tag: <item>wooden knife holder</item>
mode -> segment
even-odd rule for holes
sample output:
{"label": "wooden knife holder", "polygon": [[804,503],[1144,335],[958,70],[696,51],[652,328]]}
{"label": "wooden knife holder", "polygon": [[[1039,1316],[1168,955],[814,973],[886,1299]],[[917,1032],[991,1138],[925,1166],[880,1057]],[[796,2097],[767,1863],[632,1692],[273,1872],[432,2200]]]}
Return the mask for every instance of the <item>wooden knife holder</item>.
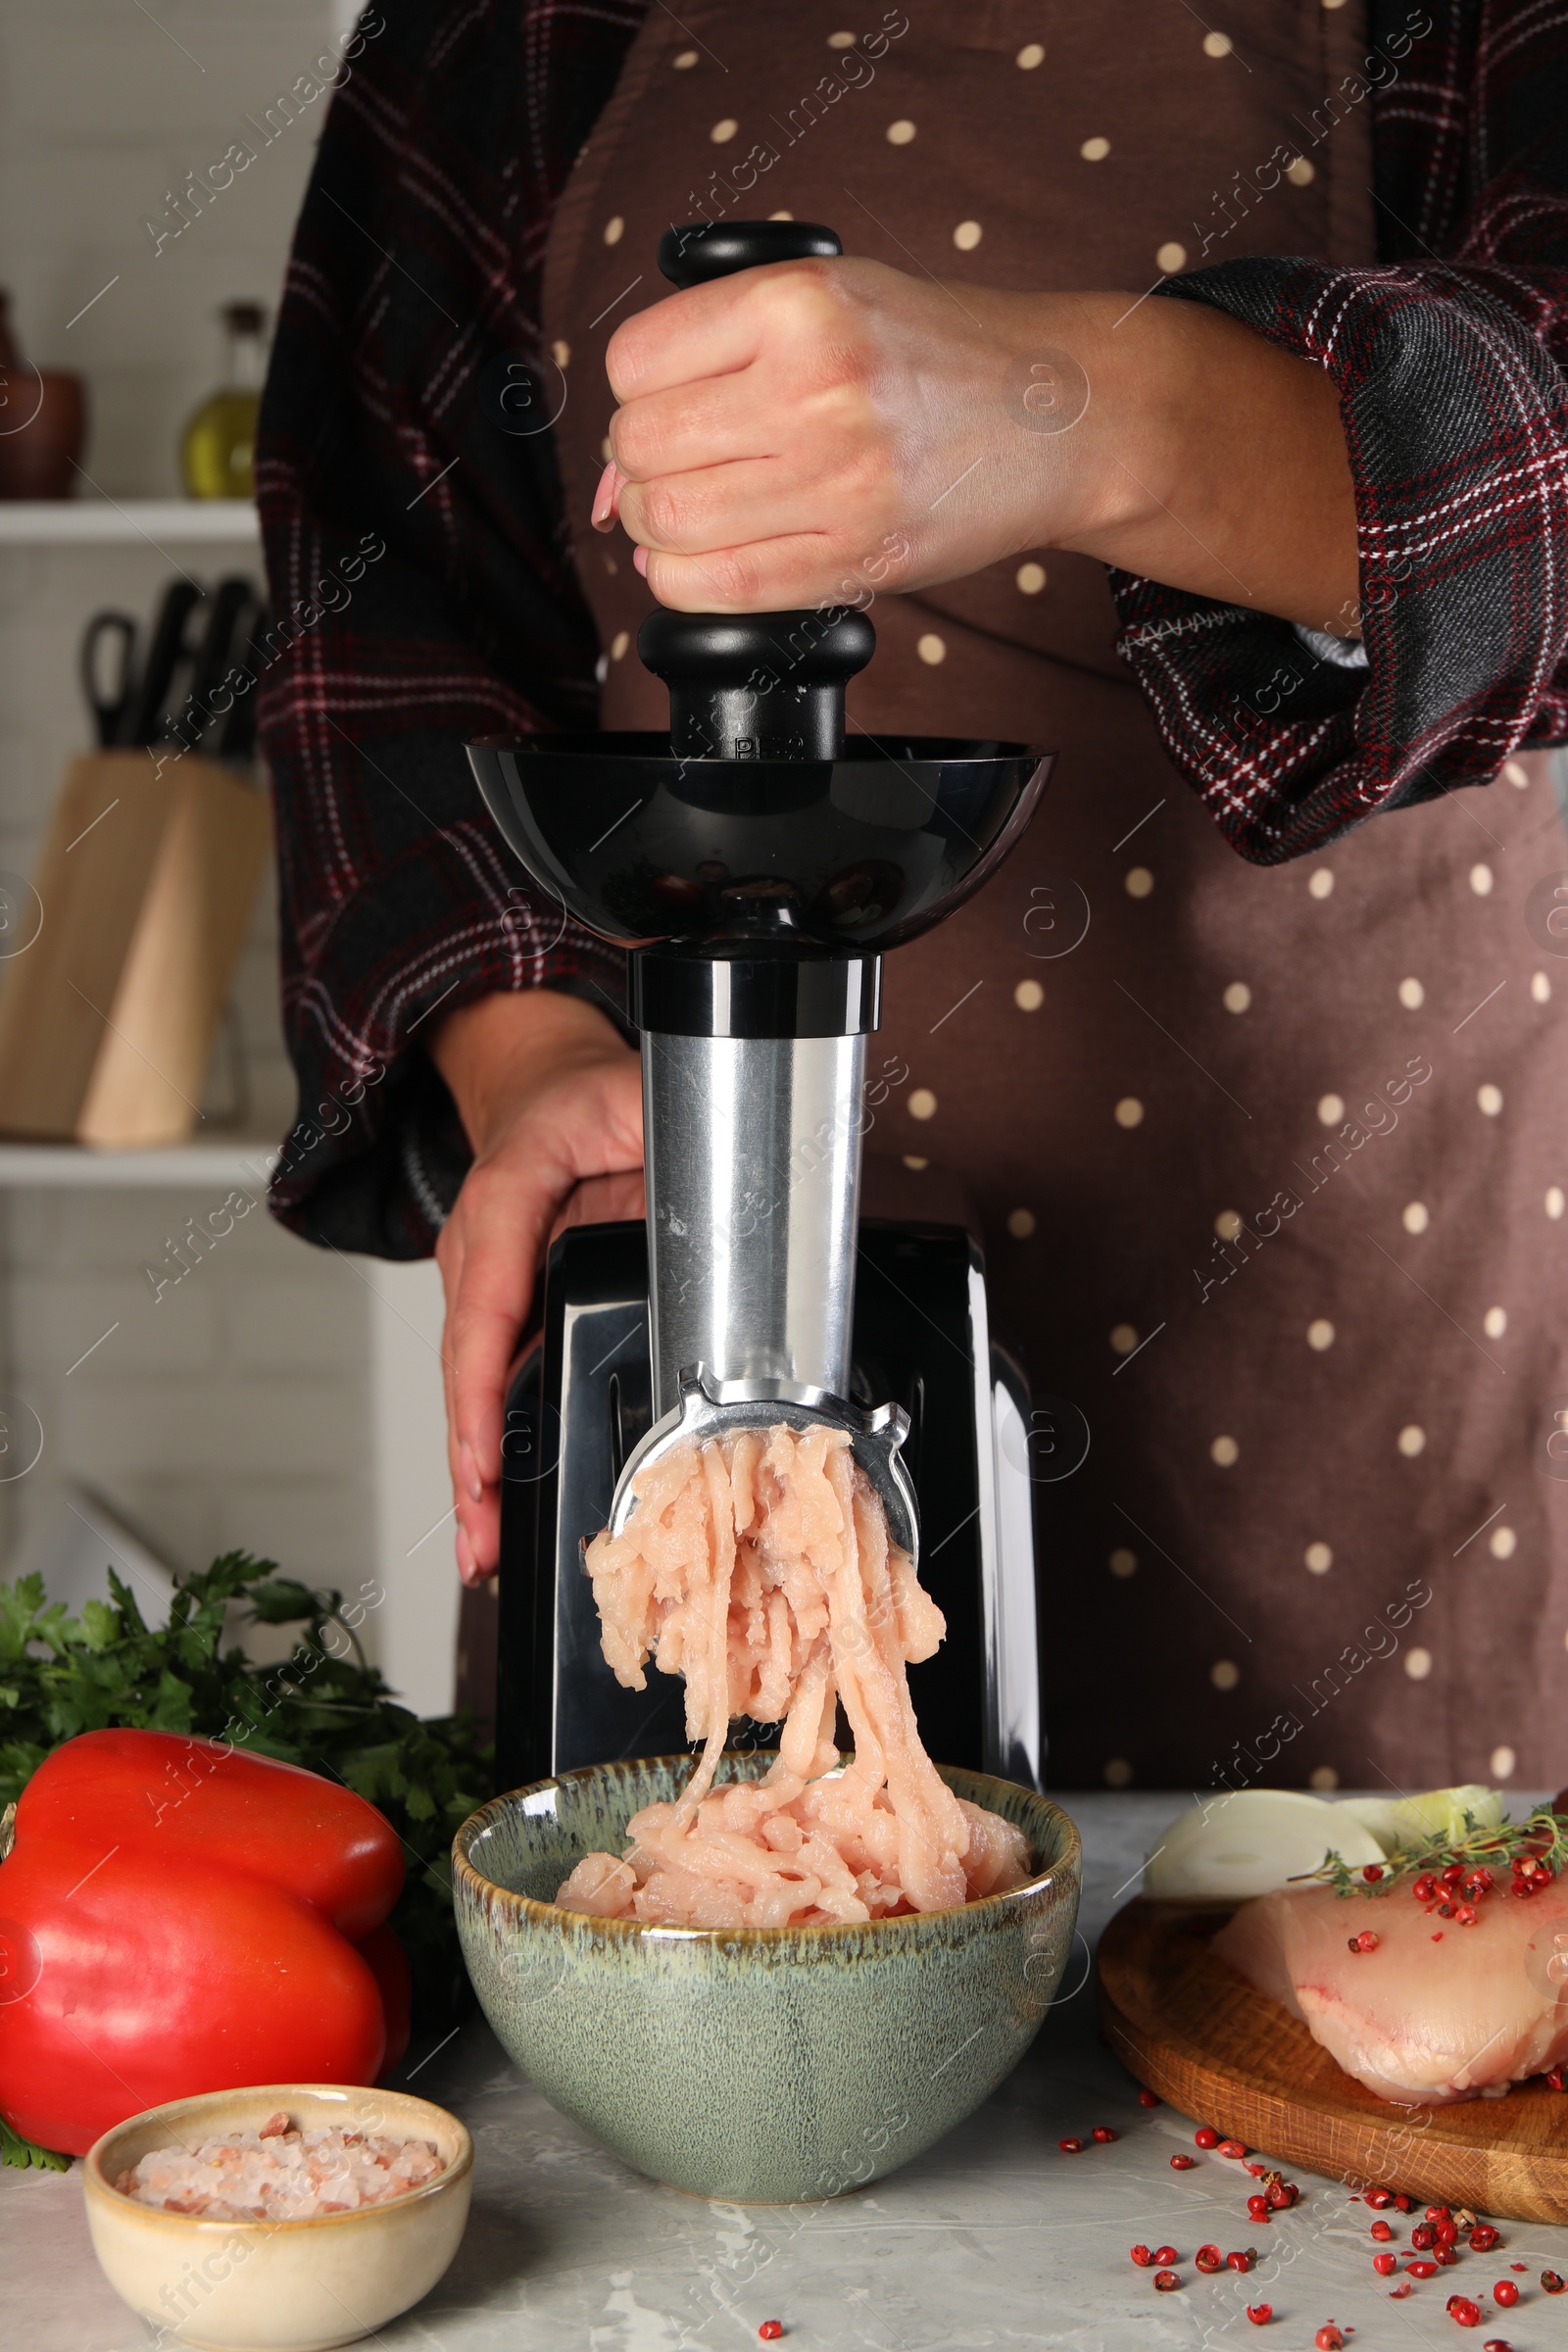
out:
{"label": "wooden knife holder", "polygon": [[80,755],[69,765],[54,808],[34,882],[43,919],[30,945],[0,966],[0,1134],[31,1140],[71,1141],[101,1149],[148,1148],[186,1141],[200,1122],[199,1102],[216,1035],[271,839],[268,795],[197,754],[163,759],[145,750],[109,750]]}

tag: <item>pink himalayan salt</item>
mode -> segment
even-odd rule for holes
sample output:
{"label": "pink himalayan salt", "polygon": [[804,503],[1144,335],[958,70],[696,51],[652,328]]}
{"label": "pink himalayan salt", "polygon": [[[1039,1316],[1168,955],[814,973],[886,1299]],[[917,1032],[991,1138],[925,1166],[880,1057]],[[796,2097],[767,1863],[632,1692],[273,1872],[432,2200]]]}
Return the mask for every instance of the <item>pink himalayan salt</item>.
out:
{"label": "pink himalayan salt", "polygon": [[445,2163],[431,2144],[419,2139],[398,2140],[336,2128],[294,2130],[286,2113],[277,2112],[256,2132],[237,2132],[187,2148],[168,2147],[150,2153],[116,2179],[116,2188],[135,2200],[161,2210],[218,2220],[286,2221],[356,2210],[403,2195],[445,2171]]}
{"label": "pink himalayan salt", "polygon": [[[648,1805],[628,1822],[625,1856],[587,1854],[557,1892],[561,1905],[596,1916],[706,1928],[822,1924],[947,1908],[1022,1884],[1031,1871],[1028,1844],[1012,1824],[954,1796],[927,1757],[917,1732],[905,1667],[933,1655],[947,1628],[905,1552],[890,1544],[884,1510],[841,1432],[819,1424],[801,1434],[782,1426],[673,1449],[649,1471],[625,1531],[599,1534],[587,1550],[607,1660],[625,1687],[646,1689],[645,1661],[685,1677],[687,1736],[705,1742],[696,1772],[678,1802]],[[731,1718],[783,1723],[779,1756],[763,1781],[710,1790]],[[841,1775],[831,1737],[840,1697],[854,1733],[855,1758]]]}

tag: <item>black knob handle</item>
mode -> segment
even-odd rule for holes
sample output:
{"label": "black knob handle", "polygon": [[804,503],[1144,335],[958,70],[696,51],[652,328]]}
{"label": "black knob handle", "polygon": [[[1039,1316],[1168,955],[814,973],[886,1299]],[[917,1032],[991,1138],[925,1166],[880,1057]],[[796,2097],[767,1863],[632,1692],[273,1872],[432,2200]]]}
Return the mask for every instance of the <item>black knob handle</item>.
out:
{"label": "black knob handle", "polygon": [[648,614],[638,633],[638,652],[645,665],[670,688],[671,749],[679,758],[741,760],[834,760],[843,750],[845,684],[872,658],[875,634],[866,616],[851,607],[752,615],[690,614],[662,609]]}
{"label": "black knob handle", "polygon": [[844,248],[835,232],[818,224],[786,220],[673,224],[662,236],[658,251],[658,265],[664,277],[682,290],[740,270],[791,260],[840,257]]}
{"label": "black knob handle", "polygon": [[[845,684],[872,658],[876,638],[868,618],[851,607],[758,615],[688,614],[661,609],[648,616],[638,634],[638,652],[645,665],[670,688],[671,749],[681,758],[760,760],[834,760],[843,749]],[[661,238],[658,263],[663,275],[682,289],[748,269],[795,259],[840,257],[843,249],[836,233],[820,224],[783,220],[674,224]]]}

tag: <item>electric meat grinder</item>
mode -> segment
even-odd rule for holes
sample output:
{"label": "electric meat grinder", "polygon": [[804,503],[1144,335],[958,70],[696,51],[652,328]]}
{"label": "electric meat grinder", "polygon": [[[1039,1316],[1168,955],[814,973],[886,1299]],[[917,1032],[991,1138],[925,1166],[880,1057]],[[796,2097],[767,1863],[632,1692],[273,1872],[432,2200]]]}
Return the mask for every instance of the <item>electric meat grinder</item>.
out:
{"label": "electric meat grinder", "polygon": [[[948,1638],[911,1686],[929,1753],[1038,1788],[1042,1766],[1029,1394],[1019,1369],[990,1346],[981,1253],[962,1228],[859,1221],[868,1038],[878,1026],[882,953],[928,930],[983,884],[1022,831],[1044,788],[1052,757],[1010,743],[844,736],[844,686],[872,657],[875,633],[863,612],[847,607],[766,615],[649,614],[638,654],[670,690],[670,734],[564,734],[471,744],[468,755],[490,814],[539,889],[574,919],[629,953],[629,1015],[642,1037],[647,1222],[569,1226],[548,1252],[540,1337],[508,1396],[503,1456],[497,1718],[499,1787],[512,1788],[572,1767],[685,1746],[683,1685],[651,1671],[646,1692],[622,1690],[605,1662],[581,1546],[604,1525],[624,1526],[645,1465],[672,1445],[750,1425],[839,1425],[948,1622]],[[671,228],[661,242],[660,268],[679,287],[768,262],[841,252],[832,231],[791,221]]]}

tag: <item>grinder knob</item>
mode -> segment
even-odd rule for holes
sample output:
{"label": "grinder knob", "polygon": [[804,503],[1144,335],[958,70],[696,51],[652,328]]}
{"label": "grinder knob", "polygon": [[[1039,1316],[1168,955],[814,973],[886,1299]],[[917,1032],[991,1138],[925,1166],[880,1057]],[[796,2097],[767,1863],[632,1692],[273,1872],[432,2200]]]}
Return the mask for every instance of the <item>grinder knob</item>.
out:
{"label": "grinder knob", "polygon": [[[638,633],[638,652],[645,665],[670,688],[671,749],[678,758],[743,760],[835,760],[843,751],[845,684],[872,658],[876,636],[866,615],[849,606],[756,615],[689,614],[662,609],[648,615]],[[661,272],[682,289],[745,270],[795,259],[838,257],[843,249],[835,231],[814,223],[763,220],[675,225],[664,232],[658,251]]]}
{"label": "grinder knob", "polygon": [[843,752],[845,684],[872,658],[875,632],[862,612],[842,607],[757,615],[691,614],[661,609],[645,617],[638,634],[638,652],[646,666],[669,687],[671,751],[679,759],[778,761],[835,761]]}
{"label": "grinder knob", "polygon": [[657,261],[662,274],[680,290],[751,268],[799,259],[842,257],[843,248],[837,233],[819,224],[787,220],[672,224],[661,237]]}

